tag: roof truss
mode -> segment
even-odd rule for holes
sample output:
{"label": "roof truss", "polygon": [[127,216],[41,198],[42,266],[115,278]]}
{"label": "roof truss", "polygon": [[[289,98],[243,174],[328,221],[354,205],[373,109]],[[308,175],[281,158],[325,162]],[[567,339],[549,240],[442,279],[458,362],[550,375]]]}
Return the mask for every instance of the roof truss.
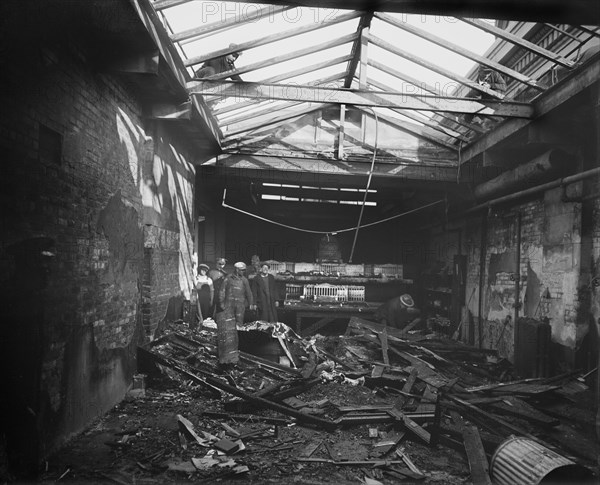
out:
{"label": "roof truss", "polygon": [[[583,45],[582,36],[599,37],[599,29],[587,23],[598,9],[594,2],[575,0],[569,2],[572,15],[568,15],[563,0],[545,0],[542,10],[539,0],[518,9],[508,8],[517,20],[539,19],[534,28],[552,30],[561,39],[550,45],[545,45],[496,24],[464,16],[468,14],[485,18],[504,18],[498,11],[514,6],[511,0],[499,0],[495,2],[468,2],[468,9],[460,0],[407,2],[395,0],[369,5],[370,9],[360,10],[365,4],[356,0],[315,2],[308,0],[302,5],[337,9],[326,20],[300,25],[290,22],[289,27],[228,47],[194,52],[191,47],[214,36],[233,34],[256,19],[235,16],[214,22],[205,22],[170,33],[170,41],[184,54],[178,62],[192,79],[185,85],[193,104],[157,107],[152,114],[163,119],[180,119],[190,115],[190,106],[207,119],[213,133],[220,135],[223,147],[252,147],[252,140],[270,140],[279,132],[275,128],[314,112],[335,106],[340,114],[334,129],[338,130],[338,158],[348,157],[343,148],[347,123],[345,106],[357,107],[364,119],[373,117],[417,139],[455,152],[465,145],[472,148],[462,153],[477,153],[480,139],[506,119],[515,126],[525,125],[541,113],[535,100],[543,95],[549,87],[543,74],[558,68],[570,70],[576,65],[560,45]],[[391,12],[450,15],[474,29],[495,36],[497,53],[501,42],[521,52],[532,54],[544,66],[526,74],[503,58],[480,54],[468,47],[409,22]],[[391,42],[389,36],[380,35],[382,26],[427,42],[473,64],[473,68],[465,74],[459,73],[428,56],[411,49],[410,43]],[[269,52],[263,58],[201,80],[194,79],[190,72],[205,61],[236,51]],[[460,86],[452,92],[440,92],[440,88],[400,67],[405,61],[448,80],[448,84]],[[504,93],[477,81],[477,66],[485,66],[503,77],[510,86]],[[166,24],[170,9],[187,8],[194,3],[190,0],[156,0],[152,4]],[[284,1],[266,1],[270,6],[256,7],[255,16],[282,13],[297,7]],[[329,36],[325,41],[313,45],[302,41],[307,34]],[[551,25],[547,23],[575,18],[586,26]],[[252,77],[252,82],[225,81],[234,74]],[[325,51],[336,52],[329,59],[315,61],[314,56]],[[280,49],[281,44],[295,40],[300,49]],[[381,51],[399,62],[382,62],[378,56]],[[288,61],[296,61],[296,65],[273,72],[278,66],[291,65]],[[334,30],[342,26],[351,28],[344,31]],[[523,92],[530,93],[523,103]]]}

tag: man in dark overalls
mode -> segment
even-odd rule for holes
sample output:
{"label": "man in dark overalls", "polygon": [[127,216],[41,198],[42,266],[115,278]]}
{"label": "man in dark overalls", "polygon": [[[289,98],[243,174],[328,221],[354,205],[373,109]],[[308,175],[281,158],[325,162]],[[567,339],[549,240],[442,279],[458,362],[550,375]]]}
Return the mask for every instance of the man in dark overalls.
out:
{"label": "man in dark overalls", "polygon": [[255,307],[253,297],[248,280],[243,274],[246,267],[245,263],[239,262],[234,264],[234,273],[225,278],[220,288],[218,296],[219,305],[224,309],[222,317],[217,319],[217,327],[218,361],[220,366],[225,368],[230,367],[238,363],[239,359],[237,325],[242,325],[244,321],[244,315],[247,305],[254,311]]}

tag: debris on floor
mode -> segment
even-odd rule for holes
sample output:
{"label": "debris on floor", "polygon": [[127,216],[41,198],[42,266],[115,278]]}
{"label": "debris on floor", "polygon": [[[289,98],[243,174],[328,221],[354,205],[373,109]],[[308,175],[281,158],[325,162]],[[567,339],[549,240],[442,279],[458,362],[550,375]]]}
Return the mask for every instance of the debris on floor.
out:
{"label": "debris on floor", "polygon": [[[538,482],[549,477],[558,480],[565,474],[577,483],[597,480],[600,449],[594,437],[593,396],[585,383],[588,376],[574,373],[545,378],[516,379],[509,364],[490,350],[473,348],[448,338],[416,332],[407,333],[353,316],[344,335],[300,337],[285,325],[257,322],[240,331],[241,348],[247,332],[262,332],[277,345],[261,356],[241,350],[239,365],[227,371],[217,368],[215,328],[205,327],[193,331],[181,322],[173,323],[161,337],[138,350],[139,373],[126,399],[49,460],[44,481],[135,484],[183,483],[241,483],[308,484],[337,483],[389,484],[398,482],[431,484],[490,483],[518,483],[527,474]],[[534,463],[522,459],[523,455],[541,457]]]}

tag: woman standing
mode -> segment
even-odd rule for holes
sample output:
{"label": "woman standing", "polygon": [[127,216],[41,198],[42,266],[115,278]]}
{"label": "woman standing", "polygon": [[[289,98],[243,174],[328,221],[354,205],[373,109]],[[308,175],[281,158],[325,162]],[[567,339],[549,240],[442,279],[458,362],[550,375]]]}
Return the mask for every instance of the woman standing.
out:
{"label": "woman standing", "polygon": [[214,294],[214,287],[212,279],[208,276],[209,266],[203,263],[198,266],[198,274],[196,278],[196,288],[198,295],[197,303],[198,307],[198,315],[200,323],[202,323],[204,319],[212,316],[212,305]]}

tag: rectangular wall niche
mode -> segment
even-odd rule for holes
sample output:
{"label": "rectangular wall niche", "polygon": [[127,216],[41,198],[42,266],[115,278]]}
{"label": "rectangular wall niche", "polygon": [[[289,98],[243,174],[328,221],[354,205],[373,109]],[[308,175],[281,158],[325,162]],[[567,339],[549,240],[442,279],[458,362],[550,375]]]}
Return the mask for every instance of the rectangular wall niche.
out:
{"label": "rectangular wall niche", "polygon": [[59,165],[62,163],[62,135],[42,124],[39,124],[39,160],[44,163],[49,163]]}

